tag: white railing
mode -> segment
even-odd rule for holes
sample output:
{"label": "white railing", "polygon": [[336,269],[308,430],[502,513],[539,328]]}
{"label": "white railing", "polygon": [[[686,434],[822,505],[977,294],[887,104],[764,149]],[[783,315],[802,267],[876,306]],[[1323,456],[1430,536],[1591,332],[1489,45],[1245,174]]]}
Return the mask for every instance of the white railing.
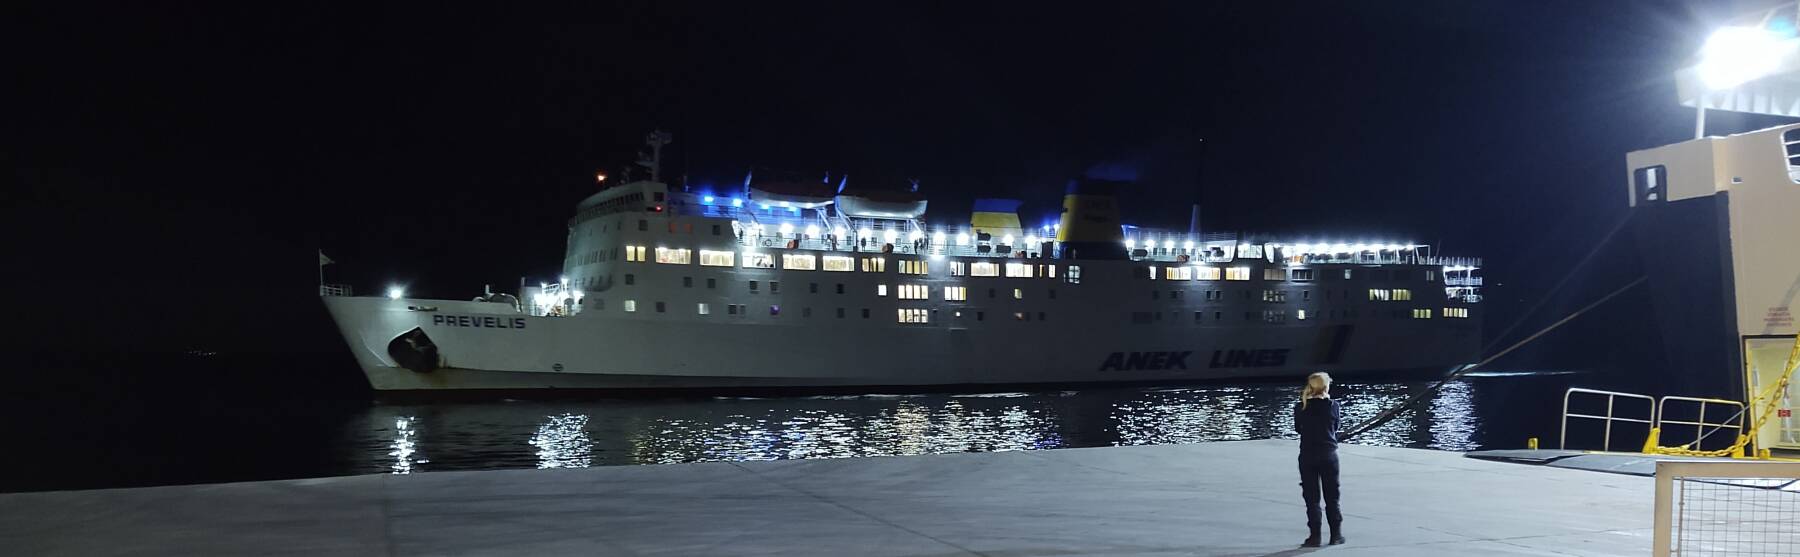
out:
{"label": "white railing", "polygon": [[1483,277],[1476,276],[1472,277],[1466,277],[1444,276],[1444,284],[1447,286],[1453,286],[1476,287],[1483,286]]}
{"label": "white railing", "polygon": [[[1737,401],[1718,399],[1677,396],[1664,396],[1657,402],[1656,417],[1656,427],[1660,434],[1659,445],[1671,446],[1660,442],[1668,439],[1667,425],[1693,426],[1695,437],[1691,444],[1679,445],[1700,451],[1702,441],[1722,429],[1734,429],[1737,433],[1731,437],[1734,442],[1743,432],[1745,424],[1745,405]],[[1671,401],[1698,404],[1698,415],[1694,421],[1668,420],[1666,404]],[[1724,422],[1706,422],[1708,405],[1717,406],[1724,406],[1726,410],[1736,409]]]}
{"label": "white railing", "polygon": [[340,297],[348,297],[353,295],[352,289],[349,285],[335,284],[320,284],[319,296]]}
{"label": "white railing", "polygon": [[[1613,422],[1618,421],[1645,424],[1649,427],[1655,427],[1656,421],[1657,401],[1650,396],[1638,394],[1580,388],[1569,388],[1564,395],[1561,431],[1559,438],[1559,449],[1566,449],[1568,423],[1570,418],[1577,418],[1601,420],[1605,423],[1602,451],[1610,451],[1610,439]],[[1571,397],[1577,393],[1606,396],[1606,415],[1574,414],[1569,411]],[[1646,408],[1650,415],[1644,419],[1617,417],[1615,413],[1616,401],[1619,397],[1634,400],[1642,400],[1649,404]]]}
{"label": "white railing", "polygon": [[1663,461],[1656,462],[1653,529],[1653,556],[1660,557],[1675,555],[1800,555],[1800,488],[1800,463],[1732,460],[1700,461]]}

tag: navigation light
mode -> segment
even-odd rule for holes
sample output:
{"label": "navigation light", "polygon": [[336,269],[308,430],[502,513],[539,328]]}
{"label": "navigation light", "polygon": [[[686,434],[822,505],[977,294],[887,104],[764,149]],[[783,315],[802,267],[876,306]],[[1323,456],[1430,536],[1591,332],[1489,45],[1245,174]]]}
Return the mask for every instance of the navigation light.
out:
{"label": "navigation light", "polygon": [[387,292],[387,296],[392,300],[398,300],[404,297],[405,293],[403,288],[398,286],[390,286]]}

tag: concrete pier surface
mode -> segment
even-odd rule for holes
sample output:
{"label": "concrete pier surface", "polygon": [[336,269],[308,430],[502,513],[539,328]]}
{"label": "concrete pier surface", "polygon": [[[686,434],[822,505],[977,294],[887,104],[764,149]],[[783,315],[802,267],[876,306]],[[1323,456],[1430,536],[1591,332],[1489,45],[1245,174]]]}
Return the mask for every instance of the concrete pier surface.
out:
{"label": "concrete pier surface", "polygon": [[1022,556],[1027,555],[1647,555],[1651,545],[1652,478],[1470,459],[1458,453],[1345,445],[1340,449],[1348,545],[1299,550],[1305,531],[1293,441],[1265,440],[1200,444],[867,458],[386,475],[208,485],[0,495],[0,553],[16,555],[956,555]]}

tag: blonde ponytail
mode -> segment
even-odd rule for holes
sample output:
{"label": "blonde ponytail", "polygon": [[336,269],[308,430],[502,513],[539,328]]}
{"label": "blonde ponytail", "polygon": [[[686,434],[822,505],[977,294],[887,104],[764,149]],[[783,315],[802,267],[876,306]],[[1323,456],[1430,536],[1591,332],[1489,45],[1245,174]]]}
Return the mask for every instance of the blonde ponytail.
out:
{"label": "blonde ponytail", "polygon": [[1302,410],[1304,410],[1309,399],[1321,394],[1327,393],[1332,381],[1331,377],[1325,372],[1317,372],[1308,376],[1305,384],[1302,389]]}

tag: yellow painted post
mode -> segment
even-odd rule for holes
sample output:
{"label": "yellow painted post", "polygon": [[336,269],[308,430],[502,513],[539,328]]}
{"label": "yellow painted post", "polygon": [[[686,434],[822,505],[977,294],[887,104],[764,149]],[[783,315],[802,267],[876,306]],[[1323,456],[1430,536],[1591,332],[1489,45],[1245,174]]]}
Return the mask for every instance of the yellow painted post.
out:
{"label": "yellow painted post", "polygon": [[1539,447],[1539,439],[1536,437],[1532,437],[1527,439],[1527,448],[1530,450],[1537,450]]}
{"label": "yellow painted post", "polygon": [[1745,446],[1747,445],[1748,439],[1746,435],[1739,435],[1731,450],[1731,458],[1745,458]]}
{"label": "yellow painted post", "polygon": [[1659,446],[1660,428],[1652,427],[1649,431],[1648,435],[1641,451],[1646,454],[1656,454]]}

